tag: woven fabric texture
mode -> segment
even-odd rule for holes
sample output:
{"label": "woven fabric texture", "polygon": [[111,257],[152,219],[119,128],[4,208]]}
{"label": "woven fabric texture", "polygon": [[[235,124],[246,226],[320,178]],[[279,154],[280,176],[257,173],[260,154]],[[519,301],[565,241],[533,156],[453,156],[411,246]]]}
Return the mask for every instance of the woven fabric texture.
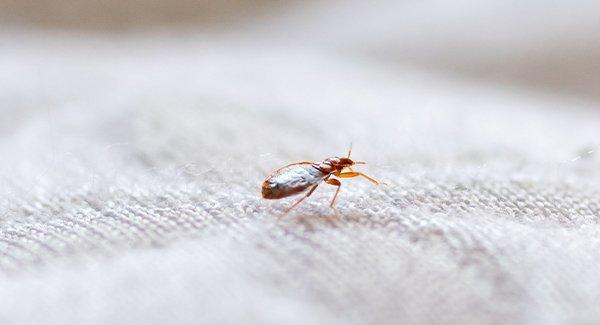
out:
{"label": "woven fabric texture", "polygon": [[[118,39],[25,33],[0,36],[11,49],[0,54],[2,116],[0,126],[0,324],[206,324],[219,323],[242,324],[552,324],[600,322],[600,159],[597,152],[600,136],[600,112],[596,103],[460,79],[348,56],[319,46],[294,48],[221,38],[140,36]],[[270,172],[288,163],[344,155],[353,142],[353,157],[369,163],[357,169],[388,183],[378,187],[360,178],[343,180],[336,213],[327,206],[336,188],[325,184],[289,215],[280,217],[296,198],[268,201],[260,199],[260,184]]]}

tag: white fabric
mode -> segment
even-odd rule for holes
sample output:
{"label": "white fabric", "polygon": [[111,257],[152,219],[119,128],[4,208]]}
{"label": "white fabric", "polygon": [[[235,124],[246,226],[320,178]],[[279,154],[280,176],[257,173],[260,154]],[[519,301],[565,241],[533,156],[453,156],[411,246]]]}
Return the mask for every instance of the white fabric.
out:
{"label": "white fabric", "polygon": [[[252,29],[223,34],[146,34],[121,37],[15,30],[1,34],[0,71],[2,116],[0,123],[0,323],[51,324],[108,323],[357,324],[376,323],[454,324],[519,323],[596,323],[600,321],[600,159],[597,152],[600,136],[600,111],[595,101],[497,83],[485,83],[393,63],[362,51],[364,37],[335,37],[341,44],[325,44],[323,35],[298,36],[300,40],[315,37],[317,41],[299,45],[280,39],[261,21]],[[260,199],[260,184],[270,172],[288,163],[345,154],[352,141],[354,158],[369,163],[356,169],[389,183],[379,188],[360,178],[342,180],[337,216],[327,205],[336,188],[325,184],[288,216],[278,218],[296,198],[272,201]],[[319,20],[297,17],[270,25],[295,33],[290,20],[303,27]]]}

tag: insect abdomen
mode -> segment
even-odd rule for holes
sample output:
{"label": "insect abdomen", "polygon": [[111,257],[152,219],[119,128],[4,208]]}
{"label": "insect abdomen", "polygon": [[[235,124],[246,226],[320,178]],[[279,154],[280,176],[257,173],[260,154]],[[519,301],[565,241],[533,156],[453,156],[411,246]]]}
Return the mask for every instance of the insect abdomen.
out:
{"label": "insect abdomen", "polygon": [[296,164],[284,167],[276,171],[265,180],[262,185],[262,197],[268,199],[277,199],[282,198],[303,192],[304,191],[311,186],[321,181],[326,176],[325,174],[308,163],[304,163],[302,164]]}

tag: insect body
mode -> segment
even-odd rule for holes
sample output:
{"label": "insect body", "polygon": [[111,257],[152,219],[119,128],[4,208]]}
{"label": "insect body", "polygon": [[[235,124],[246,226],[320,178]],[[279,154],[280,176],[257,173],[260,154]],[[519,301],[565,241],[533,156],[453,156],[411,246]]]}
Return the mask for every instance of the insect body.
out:
{"label": "insect body", "polygon": [[379,186],[380,182],[363,173],[352,170],[352,166],[367,163],[361,162],[356,162],[350,159],[351,149],[346,157],[334,157],[326,159],[321,162],[300,162],[288,165],[277,170],[270,175],[262,184],[262,196],[266,199],[279,199],[308,191],[303,197],[286,210],[285,214],[312,194],[319,184],[324,181],[325,183],[338,187],[329,206],[333,208],[342,183],[331,176],[342,178],[349,178],[361,176],[373,183]]}

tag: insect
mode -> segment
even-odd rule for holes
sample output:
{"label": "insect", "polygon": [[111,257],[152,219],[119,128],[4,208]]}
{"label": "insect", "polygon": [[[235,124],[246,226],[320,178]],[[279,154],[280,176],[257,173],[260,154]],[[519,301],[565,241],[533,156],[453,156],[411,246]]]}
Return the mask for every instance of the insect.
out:
{"label": "insect", "polygon": [[334,208],[336,199],[341,187],[341,182],[332,176],[339,178],[351,178],[361,176],[376,185],[382,184],[381,182],[363,173],[354,171],[351,166],[367,164],[365,162],[353,161],[350,157],[352,148],[350,148],[346,157],[332,157],[319,162],[304,161],[291,164],[278,169],[268,176],[262,184],[262,197],[266,199],[279,199],[298,194],[308,190],[306,194],[285,211],[284,215],[312,194],[319,185],[323,182],[337,187],[336,191],[330,204],[330,208]]}

